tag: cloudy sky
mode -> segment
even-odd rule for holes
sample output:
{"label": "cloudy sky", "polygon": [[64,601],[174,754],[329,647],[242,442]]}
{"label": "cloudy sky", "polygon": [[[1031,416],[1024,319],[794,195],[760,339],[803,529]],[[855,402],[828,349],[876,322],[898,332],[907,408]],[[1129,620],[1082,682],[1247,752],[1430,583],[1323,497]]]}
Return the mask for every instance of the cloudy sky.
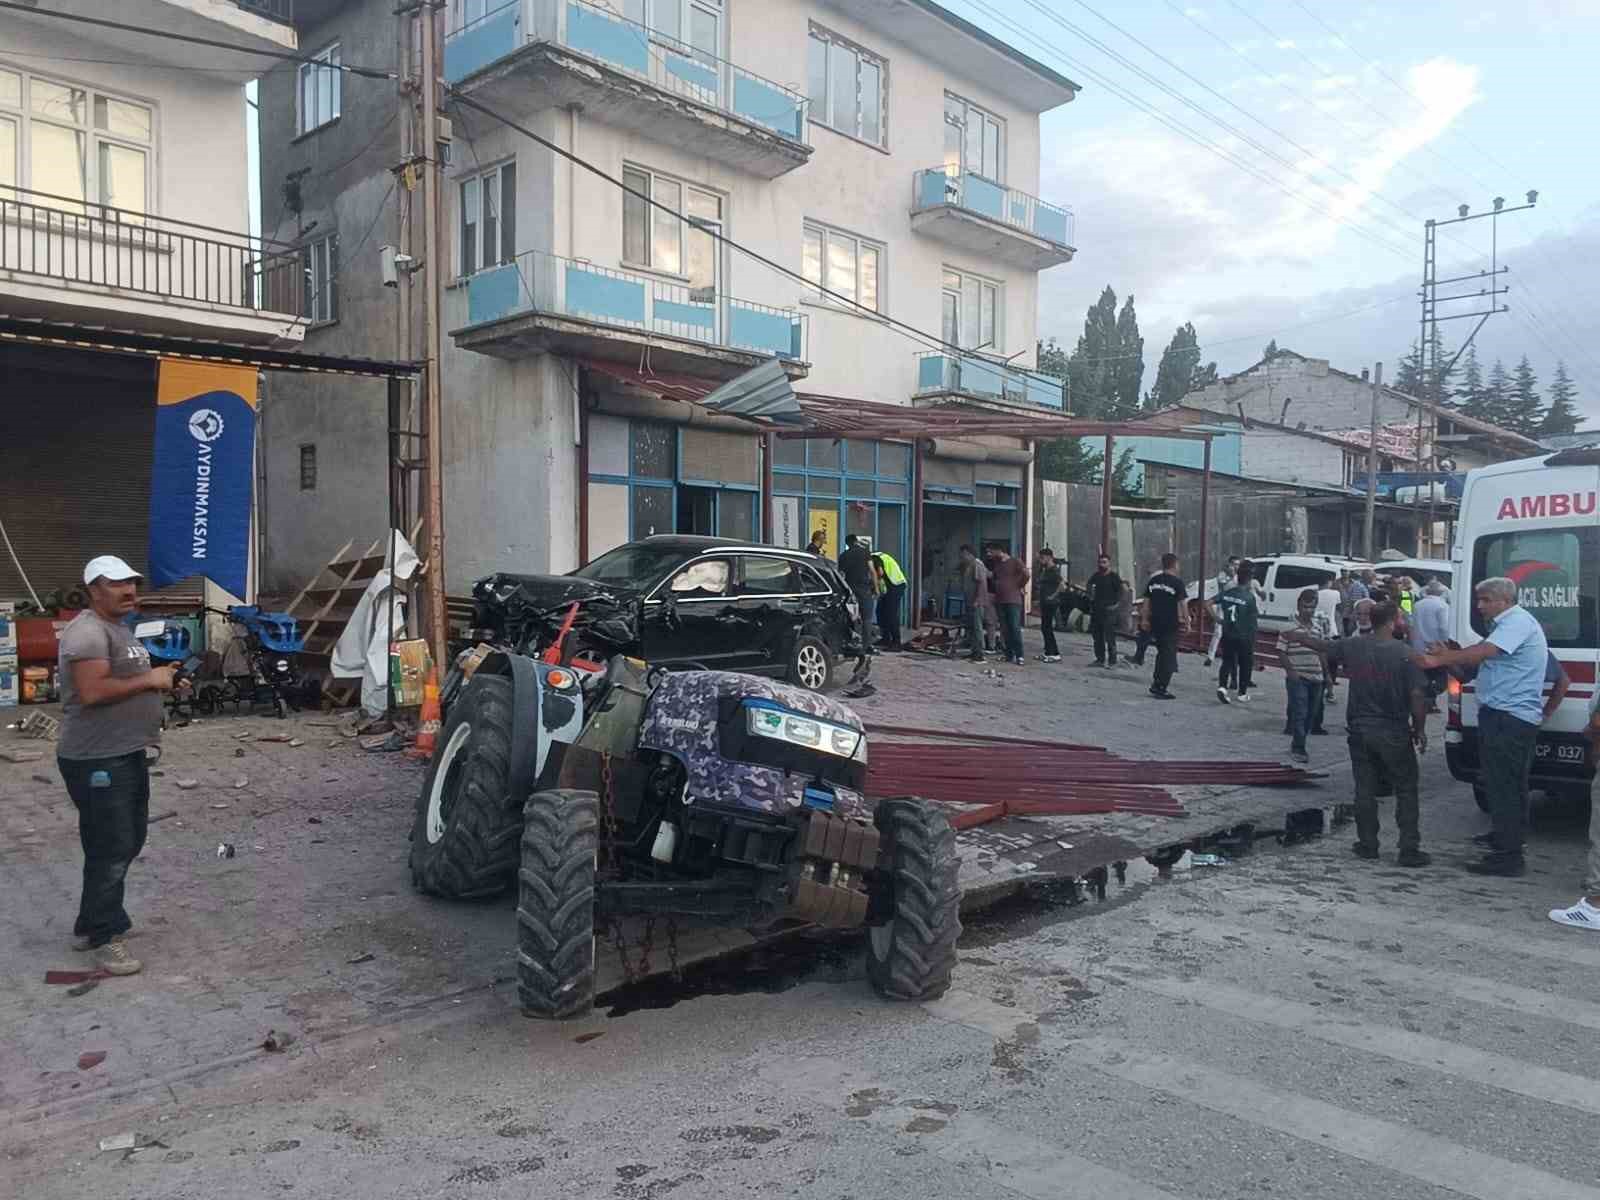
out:
{"label": "cloudy sky", "polygon": [[[1583,411],[1600,425],[1600,158],[1595,152],[1592,106],[1577,103],[1573,82],[1592,77],[1600,32],[1600,4],[1589,0],[1395,0],[1381,5],[1328,0],[943,0],[950,8],[1082,84],[1077,100],[1043,118],[1041,196],[1075,210],[1077,258],[1042,277],[1040,333],[1074,344],[1086,309],[1108,282],[1121,297],[1133,292],[1147,349],[1145,387],[1176,324],[1192,319],[1207,355],[1226,373],[1254,363],[1267,339],[1352,370],[1382,359],[1389,374],[1417,334],[1424,219],[1453,217],[1460,203],[1488,212],[1496,195],[1519,205],[1529,187],[1540,192],[1535,209],[1440,230],[1440,277],[1467,275],[1487,267],[1494,223],[1512,311],[1491,318],[1477,338],[1481,358],[1529,356],[1544,382],[1561,358],[1578,384]],[[1476,322],[1456,321],[1441,326],[1453,344]],[[1440,313],[1483,307],[1457,303]]]}

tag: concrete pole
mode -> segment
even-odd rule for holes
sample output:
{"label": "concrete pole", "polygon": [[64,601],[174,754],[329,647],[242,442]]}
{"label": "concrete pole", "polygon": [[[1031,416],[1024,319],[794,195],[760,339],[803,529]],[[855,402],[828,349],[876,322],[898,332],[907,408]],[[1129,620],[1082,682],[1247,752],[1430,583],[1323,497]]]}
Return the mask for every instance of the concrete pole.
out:
{"label": "concrete pole", "polygon": [[1376,441],[1379,424],[1379,404],[1382,386],[1383,364],[1378,361],[1373,370],[1369,446],[1367,461],[1367,483],[1363,529],[1363,556],[1367,562],[1372,563],[1374,551],[1373,543],[1376,483],[1377,450]]}
{"label": "concrete pole", "polygon": [[1199,551],[1198,577],[1200,602],[1197,627],[1203,640],[1205,635],[1206,603],[1204,596],[1206,582],[1209,578],[1207,562],[1208,556],[1209,500],[1213,439],[1207,435],[1204,444],[1204,457],[1200,506]]}
{"label": "concrete pole", "polygon": [[445,272],[442,239],[441,172],[438,157],[438,126],[439,50],[433,4],[424,4],[420,24],[421,55],[422,135],[420,150],[423,157],[425,223],[424,228],[424,334],[425,384],[422,429],[424,440],[425,481],[424,504],[426,559],[425,589],[426,637],[441,677],[447,666],[447,624],[442,486],[442,356],[441,295]]}

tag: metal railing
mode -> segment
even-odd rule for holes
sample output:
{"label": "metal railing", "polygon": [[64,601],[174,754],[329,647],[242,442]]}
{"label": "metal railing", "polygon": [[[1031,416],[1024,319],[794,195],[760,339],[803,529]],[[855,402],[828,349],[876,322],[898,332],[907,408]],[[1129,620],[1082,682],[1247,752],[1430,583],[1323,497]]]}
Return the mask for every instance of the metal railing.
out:
{"label": "metal railing", "polygon": [[0,185],[0,269],[74,284],[93,285],[172,300],[194,301],[287,316],[301,316],[305,287],[301,253],[292,247],[238,233],[9,185]]}
{"label": "metal railing", "polygon": [[577,318],[620,329],[657,333],[714,346],[758,352],[796,361],[806,360],[807,324],[802,313],[734,298],[722,293],[537,251],[525,251],[509,263],[480,270],[467,279],[467,324],[478,325],[529,312]]}
{"label": "metal railing", "polygon": [[1058,378],[988,360],[975,354],[962,356],[942,351],[926,351],[917,353],[917,393],[948,392],[995,398],[1014,403],[1025,403],[1057,409],[1063,408],[1063,382]]}
{"label": "metal railing", "polygon": [[922,211],[941,206],[955,207],[1019,229],[1061,246],[1074,246],[1074,216],[1070,209],[1045,202],[1018,189],[1004,186],[974,173],[946,165],[915,172],[914,176],[913,211]]}
{"label": "metal railing", "polygon": [[447,34],[445,45],[445,76],[452,84],[531,42],[550,42],[588,56],[667,91],[759,125],[803,146],[808,136],[806,96],[660,30],[628,18],[609,0],[510,0]]}
{"label": "metal railing", "polygon": [[294,21],[294,0],[233,0],[236,6],[242,9],[280,23],[292,25]]}

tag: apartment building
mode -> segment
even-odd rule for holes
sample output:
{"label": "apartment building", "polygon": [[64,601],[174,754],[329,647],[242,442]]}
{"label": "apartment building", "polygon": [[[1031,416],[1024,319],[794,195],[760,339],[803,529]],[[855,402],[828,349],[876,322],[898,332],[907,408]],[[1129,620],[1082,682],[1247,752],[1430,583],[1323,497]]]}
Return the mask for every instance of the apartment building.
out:
{"label": "apartment building", "polygon": [[[147,570],[157,441],[160,353],[203,346],[283,349],[299,344],[305,292],[299,249],[250,236],[245,86],[264,61],[248,50],[296,51],[288,0],[122,0],[116,5],[40,0],[33,11],[0,14],[0,479],[0,516],[16,555],[0,555],[0,599],[19,600],[78,584],[87,558],[110,551]],[[247,540],[251,477],[247,442],[240,474],[225,481],[236,493]],[[119,21],[160,35],[145,36],[70,20],[76,16]],[[241,50],[204,49],[171,39],[174,34],[227,43]],[[235,421],[226,444],[249,431]],[[245,387],[254,403],[253,370]]]}
{"label": "apartment building", "polygon": [[[457,592],[488,570],[565,571],[628,539],[671,530],[804,544],[813,528],[864,534],[909,562],[915,505],[922,504],[924,571],[934,578],[960,541],[1022,543],[1031,447],[1018,436],[927,447],[920,495],[913,495],[913,445],[895,439],[779,440],[692,404],[725,381],[776,357],[799,395],[868,409],[960,403],[1018,415],[1061,413],[1059,384],[1032,372],[1039,273],[1074,256],[1071,211],[1039,197],[1039,114],[1073,99],[1077,85],[926,0],[458,0],[446,10],[442,62],[451,139],[445,210],[444,458],[448,585]],[[410,331],[379,277],[377,254],[410,196],[391,170],[402,154],[396,97],[379,83],[347,79],[336,120],[311,125],[297,71],[284,67],[262,80],[263,211],[292,177],[298,226],[337,249],[338,307],[308,329],[307,347],[402,358]],[[337,381],[292,380],[272,390],[267,416],[268,577],[285,586],[317,565],[346,533],[329,519],[382,527],[383,415],[340,403]],[[409,40],[390,3],[297,1],[303,51],[377,63],[394,61]],[[321,462],[314,489],[295,485],[306,460]]]}

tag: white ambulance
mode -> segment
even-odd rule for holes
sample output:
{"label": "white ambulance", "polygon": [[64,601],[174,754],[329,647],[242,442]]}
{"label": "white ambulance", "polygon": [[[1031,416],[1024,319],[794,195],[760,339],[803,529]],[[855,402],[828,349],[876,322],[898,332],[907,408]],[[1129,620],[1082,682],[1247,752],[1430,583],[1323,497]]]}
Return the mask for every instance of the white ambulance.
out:
{"label": "white ambulance", "polygon": [[[1453,637],[1464,647],[1480,641],[1485,631],[1473,604],[1474,586],[1486,578],[1507,577],[1518,585],[1520,604],[1541,622],[1550,648],[1572,682],[1565,701],[1540,730],[1529,787],[1551,794],[1582,799],[1588,795],[1595,772],[1584,737],[1600,653],[1600,450],[1585,447],[1491,466],[1469,472],[1463,491],[1452,562],[1457,585],[1452,596]],[[1448,765],[1454,778],[1473,784],[1480,808],[1487,805],[1477,782],[1479,766],[1478,717],[1474,685],[1450,680],[1445,745]]]}

